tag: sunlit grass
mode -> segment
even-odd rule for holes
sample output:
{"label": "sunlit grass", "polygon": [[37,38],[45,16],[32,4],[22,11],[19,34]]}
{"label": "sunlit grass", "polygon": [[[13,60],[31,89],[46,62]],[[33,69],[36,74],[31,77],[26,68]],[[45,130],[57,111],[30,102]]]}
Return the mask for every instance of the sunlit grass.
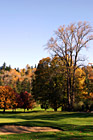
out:
{"label": "sunlit grass", "polygon": [[21,109],[18,110],[16,110],[20,112],[12,113],[13,112],[7,113],[0,113],[0,125],[6,125],[8,124],[13,125],[11,124],[18,125],[35,126],[41,126],[41,127],[45,126],[49,126],[53,128],[57,128],[63,131],[59,132],[49,132],[35,133],[23,134],[5,135],[0,136],[1,139],[4,140],[41,140],[78,140],[92,140],[93,138],[93,114],[91,113],[83,113],[65,112],[59,112],[61,111],[55,112],[51,110],[51,109],[47,111],[41,110],[40,107],[37,107],[37,108],[31,111],[31,109],[29,112],[23,113]]}

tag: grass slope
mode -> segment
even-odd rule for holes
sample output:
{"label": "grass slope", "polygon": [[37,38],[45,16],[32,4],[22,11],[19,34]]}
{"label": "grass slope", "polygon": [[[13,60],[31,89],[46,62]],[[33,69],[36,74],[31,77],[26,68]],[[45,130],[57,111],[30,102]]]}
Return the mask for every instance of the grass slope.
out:
{"label": "grass slope", "polygon": [[18,113],[14,113],[10,112],[10,113],[8,112],[4,114],[2,113],[0,113],[0,125],[14,124],[17,125],[35,126],[49,126],[53,128],[57,128],[63,130],[60,132],[46,132],[38,133],[20,134],[6,135],[2,135],[0,136],[0,140],[93,140],[93,114],[91,113],[83,113],[65,112],[59,112],[47,111],[49,112],[41,111],[37,111],[35,110],[31,112],[21,113],[23,112]]}

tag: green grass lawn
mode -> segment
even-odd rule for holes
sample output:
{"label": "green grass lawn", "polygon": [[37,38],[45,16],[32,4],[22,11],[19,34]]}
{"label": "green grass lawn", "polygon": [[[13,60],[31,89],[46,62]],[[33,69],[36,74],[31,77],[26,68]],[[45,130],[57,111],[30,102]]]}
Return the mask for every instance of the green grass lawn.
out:
{"label": "green grass lawn", "polygon": [[93,113],[79,113],[67,112],[63,112],[57,111],[59,112],[54,112],[50,110],[46,111],[37,109],[39,110],[34,109],[33,111],[27,112],[26,113],[18,112],[15,113],[9,112],[2,114],[4,113],[0,113],[0,127],[1,125],[5,125],[9,124],[11,125],[13,124],[18,125],[35,126],[49,126],[53,128],[57,128],[63,131],[60,132],[37,132],[39,133],[34,132],[27,134],[18,134],[6,135],[2,135],[0,136],[0,140],[93,140]]}

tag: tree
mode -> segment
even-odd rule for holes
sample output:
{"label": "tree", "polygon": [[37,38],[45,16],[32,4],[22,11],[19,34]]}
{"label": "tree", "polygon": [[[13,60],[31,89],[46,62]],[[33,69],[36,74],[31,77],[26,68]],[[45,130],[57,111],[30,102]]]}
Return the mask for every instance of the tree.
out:
{"label": "tree", "polygon": [[75,94],[76,102],[77,104],[80,100],[81,102],[81,100],[83,97],[83,93],[85,92],[84,88],[85,78],[86,80],[86,75],[83,69],[82,68],[78,68],[77,70],[76,68],[75,77]]}
{"label": "tree", "polygon": [[84,88],[88,95],[90,95],[90,93],[93,93],[93,70],[92,66],[86,66],[88,67],[84,67],[83,69],[86,75],[85,81]]}
{"label": "tree", "polygon": [[20,72],[19,67],[15,70],[18,72]]}
{"label": "tree", "polygon": [[29,68],[30,70],[30,65],[28,63],[26,66],[27,71]]}
{"label": "tree", "polygon": [[48,90],[49,92],[49,86],[48,88],[50,75],[49,73],[49,69],[50,59],[49,57],[46,58],[42,58],[44,59],[40,60],[35,73],[35,78],[33,79],[32,86],[32,94],[36,101],[40,101],[38,102],[40,103],[42,108],[45,108],[45,111],[48,107],[49,103],[49,94]]}
{"label": "tree", "polygon": [[27,110],[30,109],[32,109],[33,108],[35,103],[33,98],[31,94],[26,91],[25,92],[21,92],[20,95],[20,97],[22,101],[21,106],[22,104],[21,108],[24,108],[24,113],[26,108]]}
{"label": "tree", "polygon": [[18,80],[16,82],[16,89],[15,89],[17,93],[20,93],[22,89],[21,84],[21,82],[18,77]]}
{"label": "tree", "polygon": [[93,69],[92,64],[91,66],[83,67],[83,69],[85,73],[85,79],[83,87],[84,89],[83,96],[83,100],[85,104],[86,107],[85,108],[86,111],[92,111],[93,109]]}
{"label": "tree", "polygon": [[66,27],[61,25],[55,33],[55,37],[50,39],[47,45],[47,49],[53,52],[53,54],[59,56],[62,61],[63,61],[66,68],[67,80],[67,89],[68,105],[68,109],[73,109],[73,106],[75,102],[75,73],[76,69],[82,64],[79,65],[79,61],[83,61],[83,59],[79,58],[79,55],[82,49],[86,47],[88,42],[91,40],[93,40],[93,35],[91,34],[92,32],[92,27],[86,22],[79,22],[76,24],[72,24]]}
{"label": "tree", "polygon": [[66,108],[66,104],[67,98],[65,92],[66,94],[66,86],[65,75],[64,70],[65,72],[65,68],[61,59],[57,56],[55,56],[55,57],[51,59],[50,66],[50,74],[49,89],[49,100],[50,106],[55,110],[53,111],[57,111],[57,110],[61,105],[63,109],[65,106]]}
{"label": "tree", "polygon": [[40,102],[42,108],[45,108],[45,110],[50,106],[55,110],[53,111],[57,111],[57,107],[58,108],[64,104],[63,98],[65,97],[65,86],[66,88],[65,84],[64,73],[63,75],[64,71],[63,73],[62,71],[60,75],[60,69],[61,71],[62,67],[60,64],[62,60],[58,59],[60,58],[56,56],[52,59],[48,58],[50,57],[44,58],[41,60],[40,61],[38,65],[37,69],[35,73],[35,78],[32,83],[32,93],[35,99]]}
{"label": "tree", "polygon": [[6,63],[4,61],[2,68],[4,71],[6,67]]}
{"label": "tree", "polygon": [[12,70],[11,69],[11,66],[9,65],[10,66],[6,66],[5,70],[8,71]]}
{"label": "tree", "polygon": [[4,85],[3,84],[3,82],[0,76],[0,86]]}
{"label": "tree", "polygon": [[4,113],[6,109],[13,108],[16,106],[17,106],[16,99],[16,94],[15,94],[13,89],[11,87],[7,86],[0,86],[0,108],[3,109]]}
{"label": "tree", "polygon": [[24,78],[24,79],[21,84],[21,92],[26,92],[24,91],[30,92],[31,90],[31,84],[29,79],[28,78]]}

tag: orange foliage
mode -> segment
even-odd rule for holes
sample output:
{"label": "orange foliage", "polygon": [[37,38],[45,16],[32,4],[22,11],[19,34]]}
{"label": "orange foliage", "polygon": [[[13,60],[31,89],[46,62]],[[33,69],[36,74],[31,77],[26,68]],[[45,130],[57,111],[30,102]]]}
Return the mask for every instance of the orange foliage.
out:
{"label": "orange foliage", "polygon": [[17,106],[16,100],[14,99],[16,99],[16,95],[11,87],[7,86],[0,86],[0,108],[4,109],[4,113],[5,111],[5,109],[14,108],[16,106]]}

